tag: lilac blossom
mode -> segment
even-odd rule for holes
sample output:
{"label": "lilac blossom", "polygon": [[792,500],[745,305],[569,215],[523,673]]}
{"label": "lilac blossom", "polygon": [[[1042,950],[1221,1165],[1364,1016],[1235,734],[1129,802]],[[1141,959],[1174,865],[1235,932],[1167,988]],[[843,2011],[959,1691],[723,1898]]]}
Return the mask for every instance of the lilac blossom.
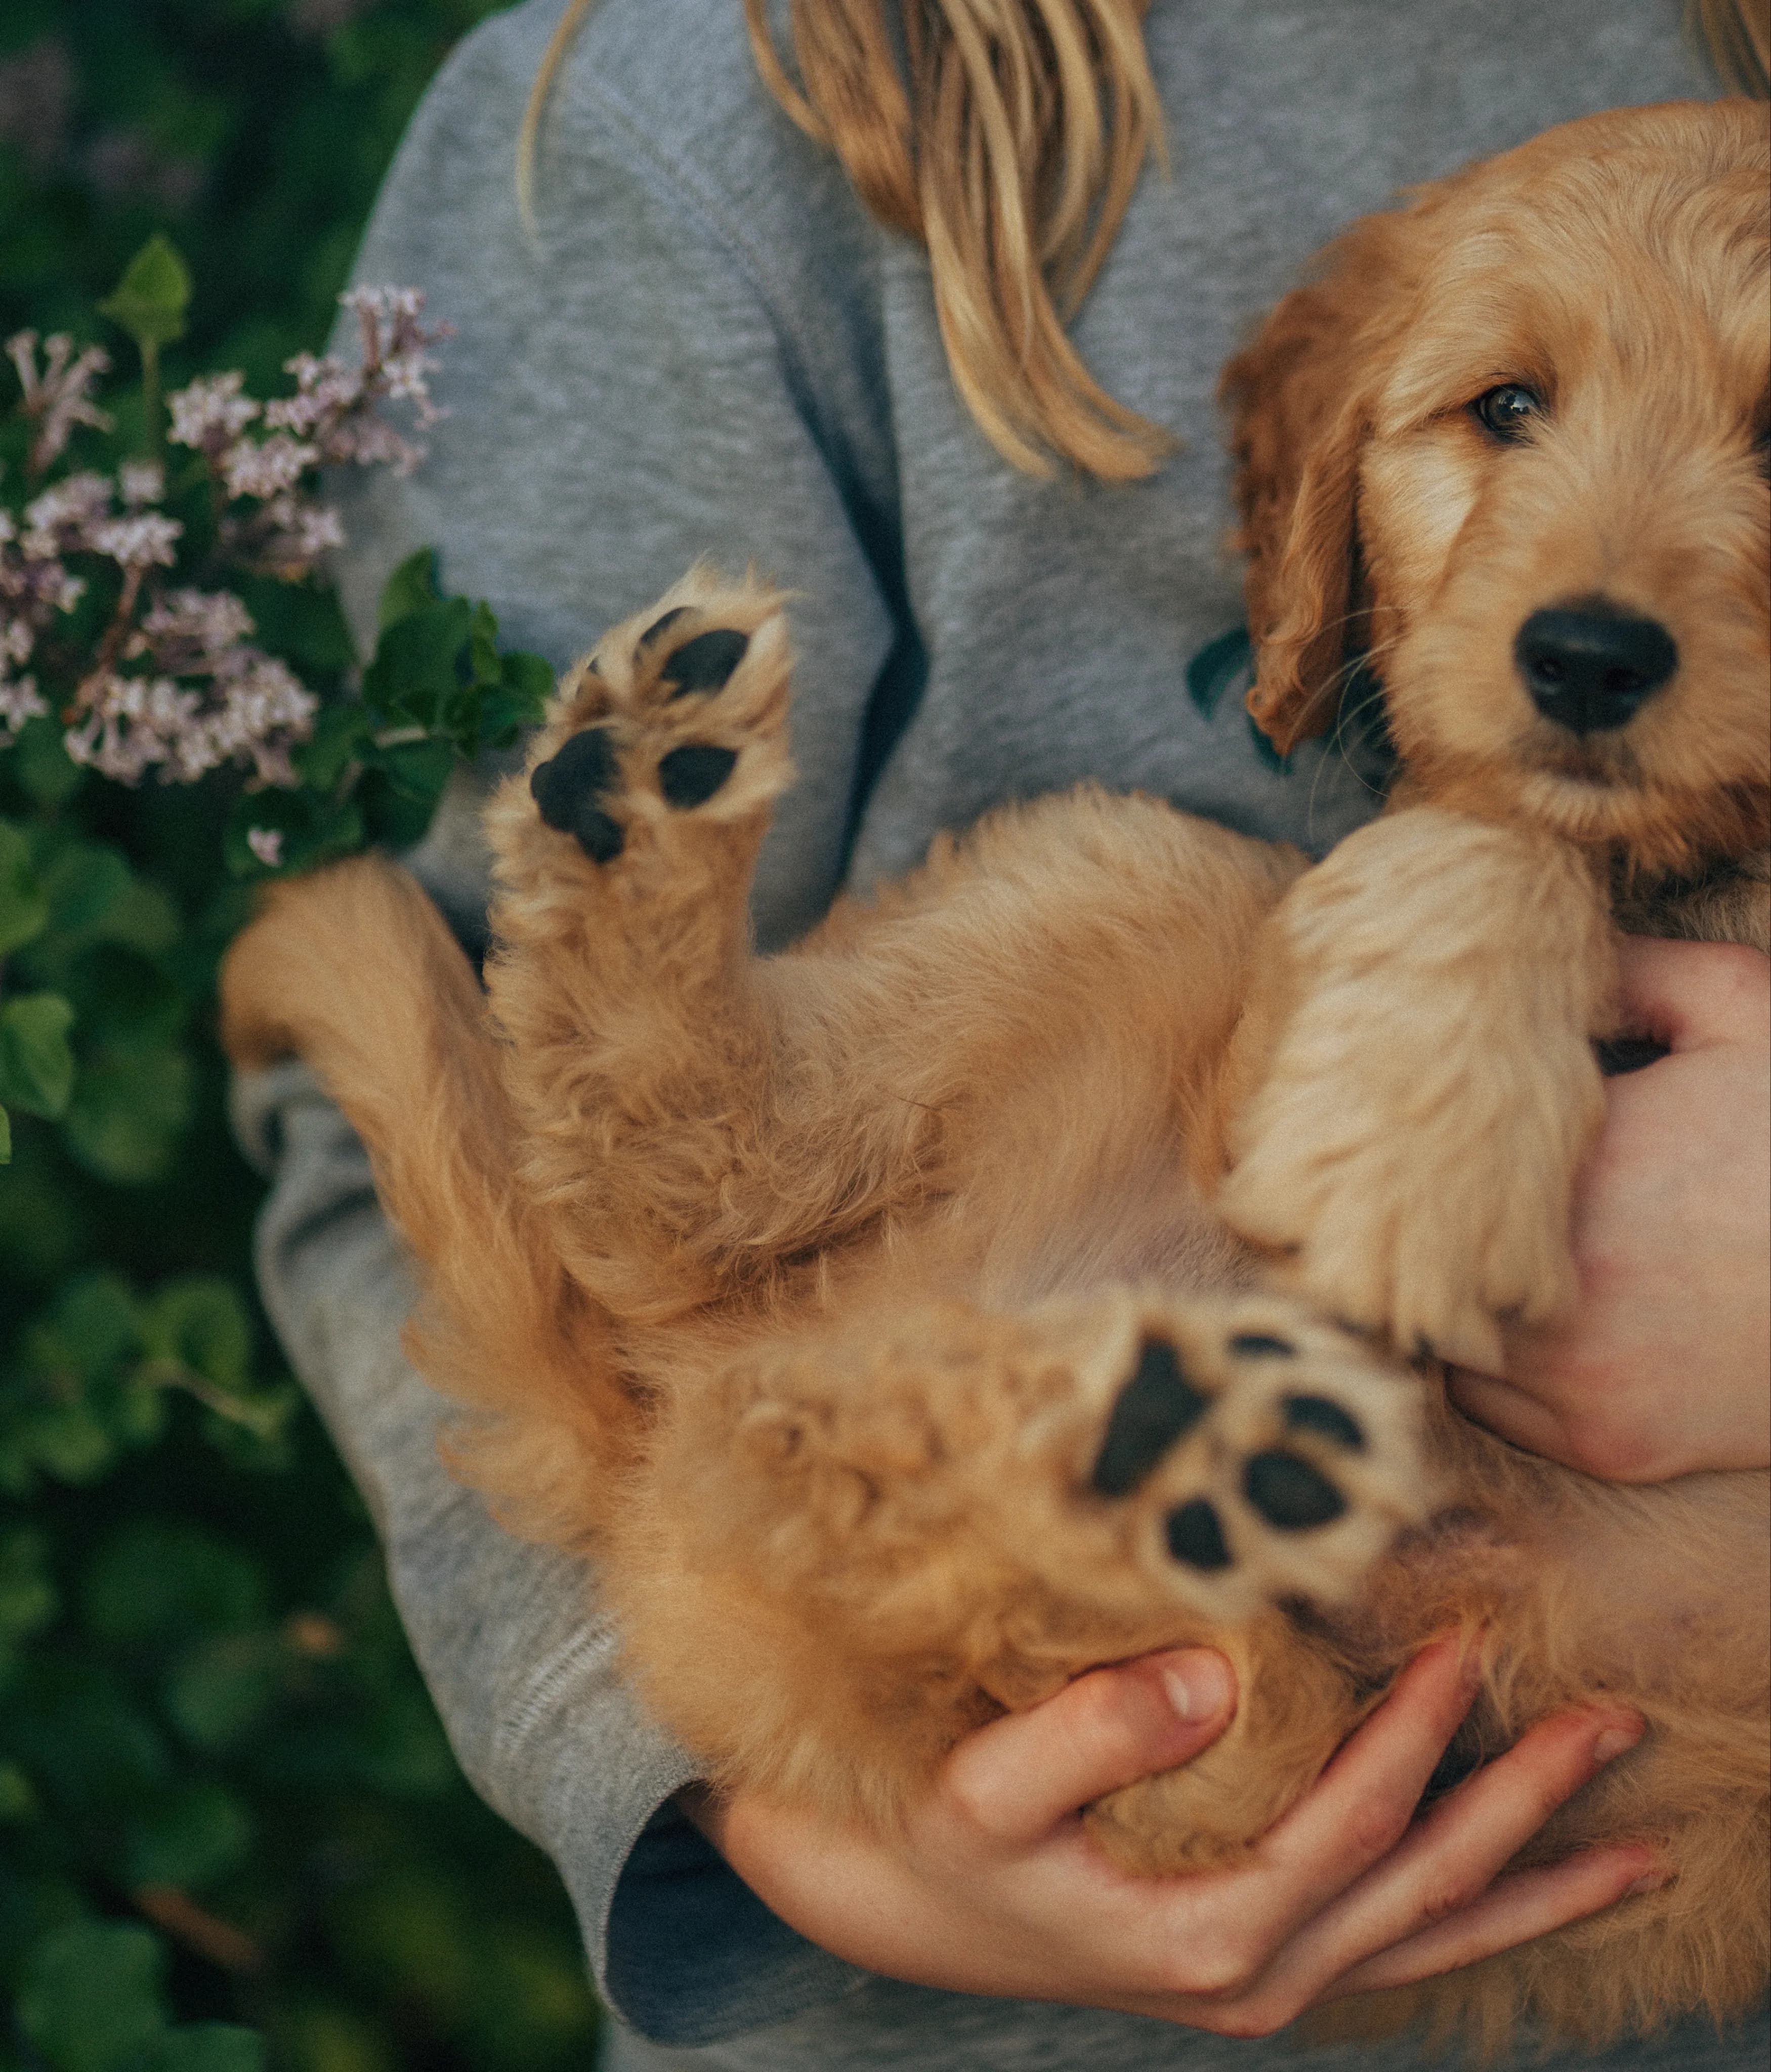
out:
{"label": "lilac blossom", "polygon": [[241,393],[245,376],[236,371],[197,379],[167,398],[171,424],[167,435],[172,443],[190,446],[216,459],[261,413],[262,405]]}
{"label": "lilac blossom", "polygon": [[35,426],[27,463],[27,473],[35,479],[60,458],[76,425],[109,430],[113,421],[92,400],[93,384],[110,366],[109,356],[97,345],[84,348],[76,356],[68,334],[54,334],[43,342],[44,364],[39,372],[36,362],[37,333],[27,330],[12,336],[5,348],[15,368],[22,388],[21,411]]}
{"label": "lilac blossom", "polygon": [[[253,643],[253,616],[231,589],[164,584],[161,571],[179,571],[184,527],[165,512],[167,471],[158,460],[126,459],[111,475],[80,469],[45,486],[23,506],[21,524],[0,508],[0,749],[59,701],[66,749],[73,759],[130,785],[154,771],[163,781],[190,783],[224,765],[245,769],[250,787],[295,785],[291,751],[311,734],[318,701],[284,664]],[[408,472],[423,452],[377,413],[386,402],[403,403],[422,428],[441,415],[428,393],[433,347],[449,328],[422,324],[422,295],[414,290],[368,287],[340,298],[358,318],[362,365],[302,353],[286,363],[296,393],[267,405],[248,395],[237,371],[200,377],[168,397],[169,442],[199,455],[216,515],[212,565],[223,583],[231,567],[298,582],[314,575],[323,556],[344,544],[338,515],[311,491],[322,466],[385,465]],[[66,335],[47,339],[39,367],[36,334],[26,331],[5,345],[21,384],[20,411],[34,424],[30,471],[34,479],[62,457],[74,426],[110,427],[92,391],[109,360],[97,347],[76,355]],[[109,618],[76,642],[63,626],[97,576]],[[281,859],[281,835],[254,828],[252,853],[270,868]]]}

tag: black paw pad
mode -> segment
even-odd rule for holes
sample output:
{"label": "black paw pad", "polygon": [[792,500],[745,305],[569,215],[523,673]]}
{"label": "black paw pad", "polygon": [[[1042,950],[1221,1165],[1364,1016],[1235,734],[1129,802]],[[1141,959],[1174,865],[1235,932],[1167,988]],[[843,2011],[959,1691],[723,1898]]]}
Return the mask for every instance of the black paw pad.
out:
{"label": "black paw pad", "polygon": [[1337,1488],[1312,1465],[1294,1454],[1272,1449],[1251,1456],[1244,1470],[1243,1491],[1249,1503],[1269,1523],[1283,1531],[1301,1530],[1324,1525],[1345,1513],[1347,1502]]}
{"label": "black paw pad", "polygon": [[1290,1342],[1271,1334],[1250,1333],[1235,1335],[1229,1342],[1229,1349],[1234,1355],[1242,1357],[1295,1357],[1295,1348]]}
{"label": "black paw pad", "polygon": [[1195,1498],[1168,1514],[1164,1531],[1169,1551],[1175,1559],[1201,1571],[1218,1571],[1229,1565],[1231,1560],[1217,1511],[1207,1499]]}
{"label": "black paw pad", "polygon": [[1282,1408],[1286,1425],[1292,1430],[1314,1432],[1353,1451],[1364,1450],[1365,1437],[1361,1427],[1344,1408],[1329,1399],[1313,1395],[1294,1395],[1285,1397]]}
{"label": "black paw pad", "polygon": [[715,691],[726,684],[748,651],[750,636],[735,630],[717,629],[694,637],[674,652],[664,665],[660,680],[672,686],[672,697]]}
{"label": "black paw pad", "polygon": [[737,750],[707,743],[688,743],[667,753],[658,763],[660,788],[667,804],[680,811],[701,805],[716,793],[725,783],[737,760]]}
{"label": "black paw pad", "polygon": [[639,637],[638,646],[642,650],[649,645],[670,627],[685,615],[689,607],[679,606],[667,610],[649,625]]}
{"label": "black paw pad", "polygon": [[1144,1341],[1135,1372],[1118,1397],[1090,1479],[1094,1491],[1110,1498],[1126,1496],[1137,1488],[1172,1445],[1196,1424],[1209,1402],[1184,1376],[1172,1346],[1159,1338]]}
{"label": "black paw pad", "polygon": [[530,789],[546,825],[574,837],[587,855],[598,863],[607,863],[620,854],[624,842],[624,831],[618,822],[599,809],[599,800],[619,785],[618,767],[611,738],[604,730],[589,729],[572,736],[554,758],[538,765],[530,776]]}

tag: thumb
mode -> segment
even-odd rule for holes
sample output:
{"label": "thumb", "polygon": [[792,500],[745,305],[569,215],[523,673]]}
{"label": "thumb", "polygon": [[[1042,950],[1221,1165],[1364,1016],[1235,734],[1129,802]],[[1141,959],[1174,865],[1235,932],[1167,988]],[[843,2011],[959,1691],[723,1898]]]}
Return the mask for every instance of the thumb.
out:
{"label": "thumb", "polygon": [[1762,1035],[1771,1012],[1771,964],[1761,952],[1743,946],[1632,936],[1622,939],[1620,960],[1620,1006],[1623,1023],[1630,1034],[1652,1038],[1676,1053]]}
{"label": "thumb", "polygon": [[949,1757],[943,1781],[947,1795],[976,1826],[998,1840],[1014,1844],[1034,1841],[1093,1799],[1141,1778],[1188,1761],[1217,1738],[1234,1716],[1237,1696],[1235,1675],[1226,1658],[1210,1649],[1169,1651],[1086,1674],[1037,1706],[998,1720],[969,1736]]}

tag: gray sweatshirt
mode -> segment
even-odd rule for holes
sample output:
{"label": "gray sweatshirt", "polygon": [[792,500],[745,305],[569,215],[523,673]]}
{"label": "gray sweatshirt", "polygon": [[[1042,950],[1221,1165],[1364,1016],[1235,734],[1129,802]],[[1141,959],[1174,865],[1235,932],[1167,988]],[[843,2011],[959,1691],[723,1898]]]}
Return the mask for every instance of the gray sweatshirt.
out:
{"label": "gray sweatshirt", "polygon": [[[789,125],[755,79],[738,0],[604,0],[578,39],[542,127],[533,239],[517,220],[512,161],[520,112],[563,0],[533,0],[487,23],[453,56],[414,121],[364,240],[357,278],[416,285],[458,329],[435,388],[449,411],[416,475],[377,483],[348,508],[347,600],[366,632],[381,579],[413,547],[435,543],[449,587],[491,600],[507,637],[562,664],[703,555],[735,569],[752,561],[795,592],[797,787],[783,801],[758,873],[755,923],[764,948],[792,940],[839,890],[895,873],[992,805],[1093,777],[1320,851],[1369,812],[1373,795],[1356,762],[1312,743],[1279,770],[1254,742],[1235,687],[1186,665],[1241,617],[1214,385],[1219,365],[1318,245],[1394,191],[1589,110],[1715,89],[1680,37],[1678,0],[1154,0],[1147,40],[1170,125],[1171,173],[1147,172],[1075,335],[1108,391],[1172,430],[1180,443],[1159,475],[1126,487],[1017,475],[989,447],[955,396],[941,351],[922,252],[865,216],[836,163]],[[505,1536],[435,1458],[439,1404],[397,1348],[412,1275],[375,1204],[360,1148],[300,1067],[241,1083],[241,1131],[276,1178],[258,1238],[262,1287],[275,1325],[377,1518],[400,1610],[459,1759],[484,1797],[556,1861],[577,1908],[598,1984],[616,2015],[608,2065],[770,2072],[927,2067],[943,2072],[1218,2072],[1296,2062],[1287,2043],[1232,2044],[1137,2017],[941,1994],[869,1976],[815,1948],[772,1917],[668,1806],[694,1768],[635,1704],[582,1568]],[[466,938],[480,929],[484,882],[470,786],[461,786],[414,863]],[[1764,2025],[1736,2040],[1689,2033],[1615,2054],[1617,2068],[1763,2066]],[[1312,2055],[1320,2072],[1388,2072],[1419,2060],[1408,2045]]]}

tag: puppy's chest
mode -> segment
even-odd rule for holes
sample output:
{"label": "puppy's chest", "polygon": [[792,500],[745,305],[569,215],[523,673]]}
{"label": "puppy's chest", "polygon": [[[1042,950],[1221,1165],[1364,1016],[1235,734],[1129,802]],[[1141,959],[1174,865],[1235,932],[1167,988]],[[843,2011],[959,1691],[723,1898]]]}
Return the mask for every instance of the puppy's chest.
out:
{"label": "puppy's chest", "polygon": [[1696,876],[1632,886],[1620,881],[1614,884],[1613,907],[1619,927],[1626,933],[1749,946],[1771,955],[1771,851],[1760,849],[1736,858],[1723,859]]}

